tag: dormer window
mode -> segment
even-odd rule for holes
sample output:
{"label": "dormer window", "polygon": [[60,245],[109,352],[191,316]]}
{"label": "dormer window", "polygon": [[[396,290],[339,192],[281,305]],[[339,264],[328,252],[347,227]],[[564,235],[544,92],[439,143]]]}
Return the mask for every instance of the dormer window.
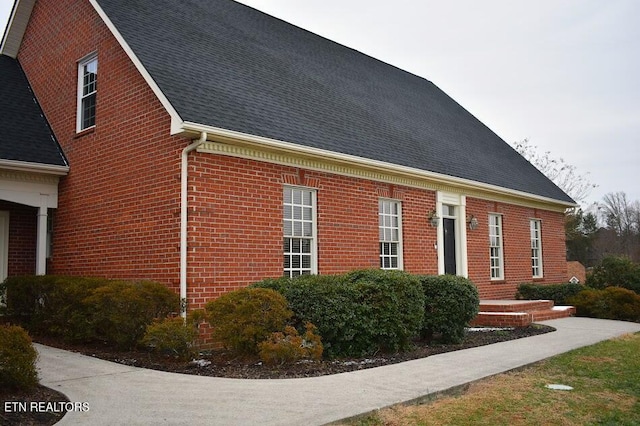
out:
{"label": "dormer window", "polygon": [[96,54],[92,54],[79,62],[78,71],[78,100],[77,123],[77,132],[80,132],[91,127],[95,126],[96,107],[97,79],[98,60]]}

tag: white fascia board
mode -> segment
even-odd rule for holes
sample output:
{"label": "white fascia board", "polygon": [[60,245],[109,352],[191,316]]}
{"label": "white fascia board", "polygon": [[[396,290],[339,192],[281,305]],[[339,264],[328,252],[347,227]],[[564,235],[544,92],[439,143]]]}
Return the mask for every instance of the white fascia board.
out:
{"label": "white fascia board", "polygon": [[51,175],[63,176],[68,174],[69,170],[69,166],[62,166],[45,164],[12,160],[0,159],[0,169],[27,172],[33,172]]}
{"label": "white fascia board", "polygon": [[118,30],[108,16],[100,6],[97,0],[89,0],[89,1],[130,59],[138,71],[152,90],[163,106],[171,118],[171,133],[172,135],[180,132],[183,121],[173,106],[154,80]]}
{"label": "white fascia board", "polygon": [[225,142],[229,142],[241,145],[259,147],[298,155],[302,155],[324,160],[369,168],[419,179],[426,179],[464,188],[480,189],[487,192],[541,202],[569,208],[576,207],[577,205],[563,201],[489,184],[409,167],[367,158],[310,147],[303,146],[288,142],[244,133],[191,122],[183,122],[181,126],[181,132],[196,133],[206,132],[211,140],[217,138]]}
{"label": "white fascia board", "polygon": [[28,24],[35,0],[16,0],[13,7],[7,26],[0,45],[0,53],[16,59],[22,40]]}

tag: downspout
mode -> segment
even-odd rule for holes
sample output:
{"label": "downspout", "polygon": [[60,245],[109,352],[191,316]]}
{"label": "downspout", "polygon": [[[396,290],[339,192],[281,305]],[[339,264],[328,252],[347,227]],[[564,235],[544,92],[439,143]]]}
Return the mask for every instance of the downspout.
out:
{"label": "downspout", "polygon": [[192,143],[183,149],[181,155],[181,176],[180,231],[180,313],[183,318],[186,318],[187,306],[187,267],[188,249],[187,245],[188,223],[188,154],[196,149],[207,140],[207,132],[202,132],[199,140]]}

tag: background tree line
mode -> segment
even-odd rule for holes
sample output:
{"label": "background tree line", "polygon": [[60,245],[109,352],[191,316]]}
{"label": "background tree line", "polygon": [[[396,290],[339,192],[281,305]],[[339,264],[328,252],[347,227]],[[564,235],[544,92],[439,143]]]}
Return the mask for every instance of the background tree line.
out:
{"label": "background tree line", "polygon": [[[600,202],[593,203],[584,209],[580,208],[571,209],[566,212],[565,226],[567,250],[567,260],[576,260],[589,267],[599,264],[603,258],[610,256],[621,256],[626,257],[637,263],[640,262],[640,201],[628,199],[625,192],[613,192],[605,195]],[[579,173],[575,166],[568,164],[563,158],[555,159],[549,151],[540,154],[537,146],[531,144],[528,139],[513,144],[516,150],[570,196],[579,204],[583,204],[596,185],[590,182],[589,173],[583,174]]]}

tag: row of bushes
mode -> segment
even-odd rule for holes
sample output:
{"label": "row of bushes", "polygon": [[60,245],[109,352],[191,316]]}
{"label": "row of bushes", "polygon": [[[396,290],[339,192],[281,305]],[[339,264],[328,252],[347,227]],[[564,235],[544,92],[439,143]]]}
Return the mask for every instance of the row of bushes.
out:
{"label": "row of bushes", "polygon": [[640,265],[635,264],[627,258],[611,256],[604,259],[588,276],[585,285],[568,283],[551,285],[543,285],[528,283],[520,284],[515,298],[529,300],[544,299],[553,300],[556,305],[575,305],[577,315],[597,318],[633,321],[640,321]]}
{"label": "row of bushes", "polygon": [[6,314],[14,318],[31,332],[61,337],[70,342],[91,341],[103,341],[120,348],[130,348],[137,344],[144,336],[147,326],[151,324],[155,318],[162,318],[179,311],[179,297],[163,284],[148,281],[132,282],[94,278],[51,276],[9,277],[2,285],[0,292],[6,292]]}
{"label": "row of bushes", "polygon": [[567,283],[563,284],[544,285],[525,283],[518,287],[517,299],[536,300],[540,299],[553,300],[556,305],[570,305],[575,307],[577,316],[640,322],[640,295],[626,288],[612,286],[601,289],[591,288],[584,285]]}
{"label": "row of bushes", "polygon": [[567,283],[543,285],[531,283],[524,283],[519,285],[516,295],[516,299],[529,300],[553,300],[556,305],[569,305],[569,299],[576,295],[585,289],[585,285],[579,284]]}
{"label": "row of bushes", "polygon": [[6,291],[6,313],[34,333],[61,337],[70,342],[103,341],[116,347],[126,349],[141,343],[156,350],[185,358],[193,355],[200,321],[208,320],[219,340],[237,353],[259,353],[267,362],[279,362],[284,359],[316,357],[323,352],[329,357],[368,355],[380,351],[397,351],[407,349],[418,335],[431,340],[435,335],[449,342],[461,342],[467,324],[478,313],[479,299],[477,289],[469,280],[454,276],[418,276],[399,271],[360,270],[341,275],[268,279],[255,284],[250,288],[228,293],[206,305],[206,312],[196,312],[189,317],[186,326],[183,320],[167,318],[179,309],[179,298],[162,284],[150,282],[129,282],[96,278],[49,276],[10,277],[2,284],[1,293]]}
{"label": "row of bushes", "polygon": [[20,327],[7,325],[0,325],[0,392],[16,390],[21,391],[28,391],[36,387],[39,383],[36,368],[37,353],[33,346],[30,338],[26,331]]}
{"label": "row of bushes", "polygon": [[[477,288],[469,280],[454,276],[422,276],[409,274],[401,271],[372,270],[355,271],[340,275],[313,275],[290,278],[267,279],[255,284],[251,288],[273,290],[285,297],[286,308],[292,311],[279,320],[294,325],[299,331],[308,323],[313,324],[321,337],[326,357],[333,357],[366,355],[381,351],[395,351],[407,349],[414,338],[420,335],[427,338],[437,335],[447,341],[458,342],[463,338],[465,325],[477,315],[479,304]],[[236,314],[225,316],[225,306],[237,306],[236,296],[231,293],[209,303],[207,307],[210,322],[219,337],[227,325],[221,318],[234,318],[239,321]],[[245,343],[254,348],[257,340],[264,340],[266,336],[262,335]],[[239,331],[229,334],[230,338],[240,338]]]}

